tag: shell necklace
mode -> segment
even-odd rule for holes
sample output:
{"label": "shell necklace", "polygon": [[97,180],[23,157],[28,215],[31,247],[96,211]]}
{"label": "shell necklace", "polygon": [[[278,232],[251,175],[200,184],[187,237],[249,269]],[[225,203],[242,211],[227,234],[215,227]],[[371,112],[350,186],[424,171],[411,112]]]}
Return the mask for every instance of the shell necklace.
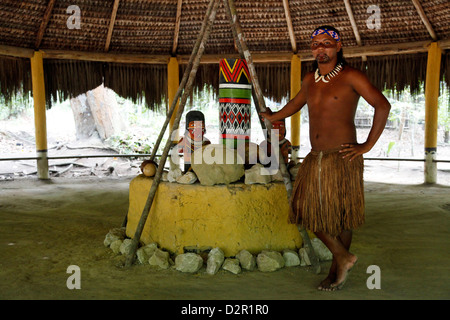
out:
{"label": "shell necklace", "polygon": [[320,81],[321,79],[324,83],[328,83],[330,79],[336,76],[343,68],[343,67],[342,63],[340,63],[336,65],[333,70],[325,75],[321,75],[319,71],[319,68],[316,69],[315,76],[315,81],[316,83]]}

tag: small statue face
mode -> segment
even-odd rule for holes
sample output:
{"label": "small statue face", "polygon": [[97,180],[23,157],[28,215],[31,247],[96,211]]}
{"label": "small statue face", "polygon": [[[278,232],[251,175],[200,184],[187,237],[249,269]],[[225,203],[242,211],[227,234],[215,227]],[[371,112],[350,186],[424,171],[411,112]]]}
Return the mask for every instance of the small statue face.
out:
{"label": "small statue face", "polygon": [[286,134],[286,132],[285,123],[282,121],[276,121],[272,123],[272,129],[274,130],[278,130],[278,138],[280,141],[284,139]]}
{"label": "small statue face", "polygon": [[206,130],[205,131],[205,126],[203,121],[193,121],[188,124],[188,130],[190,138],[195,141],[201,141],[203,140],[203,136]]}

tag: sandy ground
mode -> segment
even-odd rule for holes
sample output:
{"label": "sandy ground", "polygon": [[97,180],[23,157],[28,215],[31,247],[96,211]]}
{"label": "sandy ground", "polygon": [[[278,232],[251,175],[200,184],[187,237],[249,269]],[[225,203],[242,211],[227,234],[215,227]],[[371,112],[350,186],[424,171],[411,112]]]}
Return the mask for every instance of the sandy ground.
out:
{"label": "sandy ground", "polygon": [[[423,185],[423,162],[366,161],[365,171],[366,189],[366,224],[354,233],[352,250],[360,259],[343,290],[333,293],[316,291],[316,287],[326,275],[331,262],[322,262],[322,274],[316,275],[306,267],[285,268],[272,273],[246,272],[236,275],[223,270],[214,276],[206,275],[204,267],[198,274],[184,274],[174,270],[155,270],[148,266],[136,265],[130,268],[122,268],[124,257],[115,255],[102,243],[110,228],[120,227],[127,212],[129,183],[139,172],[138,166],[142,160],[96,158],[86,159],[53,160],[50,164],[52,179],[48,181],[36,180],[35,161],[0,161],[0,299],[119,299],[186,300],[260,300],[381,299],[385,300],[408,299],[450,299],[450,236],[450,164],[438,163],[438,185]],[[35,156],[32,132],[20,131],[27,125],[2,123],[0,138],[2,157]],[[92,142],[76,142],[62,135],[63,129],[58,126],[49,137],[49,155],[116,153],[100,145],[93,147]],[[79,266],[81,274],[81,289],[69,290],[66,285],[68,277],[67,268],[72,265]],[[381,289],[368,289],[367,280],[373,274],[367,272],[369,267],[374,265],[380,268]],[[442,159],[449,159],[450,146],[440,146]],[[381,148],[372,156],[385,156]],[[298,308],[298,304],[291,303],[287,310]],[[72,163],[71,169],[58,176],[57,172],[69,168]],[[178,314],[183,303],[172,311]],[[380,145],[385,145],[391,138],[386,138]]]}
{"label": "sandy ground", "polygon": [[[450,187],[439,185],[400,185],[366,182],[366,224],[354,233],[353,251],[359,258],[358,264],[352,272],[345,287],[339,292],[320,292],[315,288],[325,275],[330,263],[322,262],[322,274],[316,275],[306,267],[292,267],[269,273],[247,271],[237,275],[222,271],[213,276],[206,274],[204,267],[198,274],[185,274],[172,269],[161,271],[148,266],[136,265],[129,268],[122,268],[123,256],[116,256],[102,244],[108,229],[120,226],[127,211],[128,203],[128,188],[131,178],[54,178],[48,182],[35,179],[21,179],[13,181],[0,181],[0,299],[151,299],[174,300],[280,300],[319,299],[449,299],[450,231]],[[69,276],[66,269],[71,265],[79,266],[81,274],[81,289],[68,290],[66,283]],[[368,289],[367,280],[373,274],[366,272],[371,265],[379,266],[381,289]]]}

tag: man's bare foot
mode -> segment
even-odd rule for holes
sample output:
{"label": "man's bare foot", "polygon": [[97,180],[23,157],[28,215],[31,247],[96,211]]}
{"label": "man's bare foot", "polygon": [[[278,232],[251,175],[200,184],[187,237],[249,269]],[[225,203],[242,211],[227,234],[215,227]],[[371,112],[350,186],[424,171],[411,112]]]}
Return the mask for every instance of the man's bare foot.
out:
{"label": "man's bare foot", "polygon": [[351,256],[340,264],[338,262],[337,271],[337,275],[336,280],[332,283],[330,285],[330,289],[331,291],[340,290],[344,285],[347,280],[348,276],[350,272],[357,262],[358,260],[357,256],[353,255],[349,255]]}
{"label": "man's bare foot", "polygon": [[330,285],[336,281],[336,274],[332,274],[330,273],[319,285],[317,289],[321,291],[330,291],[332,290],[330,286],[332,286]]}

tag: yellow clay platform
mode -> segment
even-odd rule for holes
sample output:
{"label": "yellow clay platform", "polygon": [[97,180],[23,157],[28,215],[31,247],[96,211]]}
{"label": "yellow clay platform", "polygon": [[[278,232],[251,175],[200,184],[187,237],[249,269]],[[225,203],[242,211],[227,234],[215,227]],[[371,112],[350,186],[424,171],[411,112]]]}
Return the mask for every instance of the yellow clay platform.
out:
{"label": "yellow clay platform", "polygon": [[[161,182],[159,186],[149,215],[141,237],[141,242],[145,244],[156,242],[160,247],[178,254],[183,252],[183,248],[187,246],[210,247],[218,247],[222,249],[227,257],[236,255],[240,250],[245,249],[255,254],[263,250],[272,250],[281,251],[285,249],[299,249],[302,244],[302,239],[296,225],[288,224],[288,216],[289,208],[284,183],[272,183],[265,185],[258,184],[248,185],[241,183],[226,185],[204,186],[198,183],[190,185],[166,182]],[[133,238],[149,193],[153,179],[140,174],[131,181],[129,191],[129,203],[128,220],[126,231],[128,237]]]}

